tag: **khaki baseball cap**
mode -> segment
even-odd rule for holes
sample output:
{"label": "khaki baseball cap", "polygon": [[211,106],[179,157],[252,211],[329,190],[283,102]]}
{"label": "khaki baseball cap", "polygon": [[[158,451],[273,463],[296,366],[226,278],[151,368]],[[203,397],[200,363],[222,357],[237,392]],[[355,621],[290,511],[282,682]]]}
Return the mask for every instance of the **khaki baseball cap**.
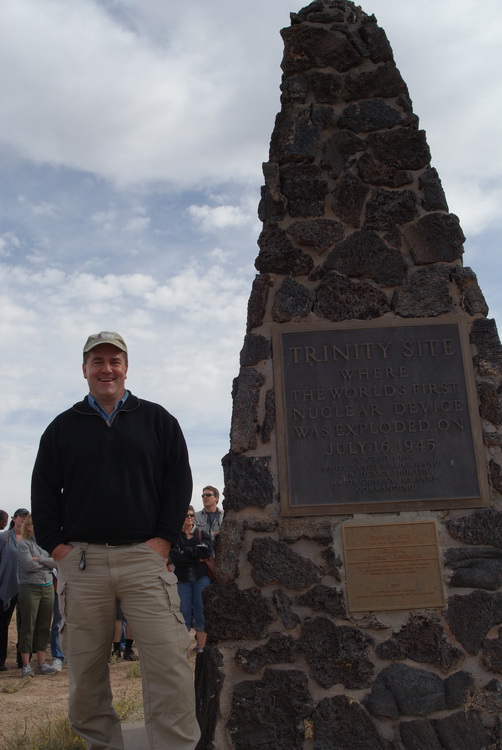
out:
{"label": "khaki baseball cap", "polygon": [[104,344],[110,344],[127,353],[127,347],[122,337],[117,332],[102,331],[96,334],[91,334],[88,338],[84,346],[83,351],[84,354],[99,345]]}

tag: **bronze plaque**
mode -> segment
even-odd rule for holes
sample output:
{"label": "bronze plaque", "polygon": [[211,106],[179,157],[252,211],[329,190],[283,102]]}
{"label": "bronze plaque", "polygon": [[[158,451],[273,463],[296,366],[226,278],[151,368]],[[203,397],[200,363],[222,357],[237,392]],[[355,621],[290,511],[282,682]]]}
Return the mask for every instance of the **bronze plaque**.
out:
{"label": "bronze plaque", "polygon": [[480,422],[467,331],[461,319],[449,317],[431,320],[354,321],[342,324],[284,324],[274,329],[274,369],[276,392],[280,484],[283,515],[310,515],[332,513],[376,512],[400,509],[474,507],[490,504]]}
{"label": "bronze plaque", "polygon": [[350,612],[359,612],[424,608],[439,608],[445,605],[436,529],[433,521],[418,522],[365,525],[345,525],[343,529],[348,608]]}

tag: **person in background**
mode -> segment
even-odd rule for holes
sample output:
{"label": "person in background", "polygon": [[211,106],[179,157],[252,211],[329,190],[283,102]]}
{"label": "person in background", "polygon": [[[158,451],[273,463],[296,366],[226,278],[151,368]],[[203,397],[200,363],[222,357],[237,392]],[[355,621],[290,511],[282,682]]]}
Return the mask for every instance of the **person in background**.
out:
{"label": "person in background", "polygon": [[19,587],[19,566],[17,552],[18,543],[21,539],[21,531],[23,523],[29,512],[26,508],[21,508],[15,511],[8,530],[0,534],[0,672],[8,669],[5,663],[7,655],[9,625],[18,599]]}
{"label": "person in background", "polygon": [[[32,519],[30,513],[25,519],[22,526],[21,535],[17,550],[20,569],[20,585],[18,601],[18,608],[20,615],[20,623],[18,649],[21,655],[22,665],[21,678],[37,675],[53,675],[58,671],[46,663],[46,650],[50,637],[50,631],[54,599],[54,592],[52,570],[55,566],[55,561],[36,543]],[[36,652],[38,664],[34,673],[30,665],[30,654]]]}
{"label": "person in background", "polygon": [[51,666],[58,671],[62,670],[64,662],[64,656],[61,645],[60,630],[62,620],[62,616],[59,607],[59,598],[57,592],[57,573],[55,569],[53,570],[54,598],[53,613],[51,629],[50,642],[52,659]]}
{"label": "person in background", "polygon": [[215,540],[221,530],[223,519],[223,510],[217,507],[219,499],[219,492],[217,488],[212,486],[207,486],[203,488],[202,497],[204,509],[195,513],[195,523],[197,528],[209,534],[214,548],[216,547]]}
{"label": "person in background", "polygon": [[8,514],[5,510],[0,510],[0,531],[5,529],[8,523]]}
{"label": "person in background", "polygon": [[[133,650],[133,638],[131,630],[123,613],[119,603],[117,601],[116,606],[116,618],[115,630],[112,653],[110,659],[110,663],[114,663],[122,657],[124,661],[137,661],[138,657]],[[125,647],[121,653],[124,634],[125,636]]]}
{"label": "person in background", "polygon": [[[194,750],[201,735],[196,719],[193,674],[185,654],[190,642],[181,614],[175,576],[165,568],[171,544],[177,544],[192,491],[192,479],[186,444],[178,421],[160,405],[140,399],[124,387],[128,372],[128,350],[123,338],[117,332],[103,331],[90,335],[84,345],[82,371],[90,390],[83,400],[55,418],[42,435],[32,477],[32,507],[38,542],[50,551],[58,566],[58,593],[63,614],[62,645],[69,671],[69,714],[72,727],[85,741],[88,750],[124,750],[120,720],[113,706],[108,661],[115,628],[117,599],[132,629],[140,656],[146,728],[151,748]],[[149,330],[144,337],[144,344],[153,347],[158,360],[162,350],[162,342],[153,345]],[[62,345],[55,339],[46,341],[52,356],[59,356]]]}
{"label": "person in background", "polygon": [[198,651],[202,652],[206,642],[204,612],[202,592],[211,582],[207,574],[207,569],[203,560],[213,554],[211,539],[207,532],[194,528],[195,514],[193,507],[189,505],[179,544],[171,548],[170,560],[174,565],[174,572],[178,579],[178,591],[181,603],[181,610],[187,629],[190,630],[193,615],[195,627],[195,633]]}

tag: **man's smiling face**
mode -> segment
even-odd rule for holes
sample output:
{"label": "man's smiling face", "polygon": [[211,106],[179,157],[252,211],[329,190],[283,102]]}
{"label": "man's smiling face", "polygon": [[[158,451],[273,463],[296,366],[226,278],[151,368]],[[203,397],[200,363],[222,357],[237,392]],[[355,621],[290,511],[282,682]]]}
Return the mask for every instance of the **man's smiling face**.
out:
{"label": "man's smiling face", "polygon": [[112,405],[124,395],[128,367],[125,355],[120,349],[110,344],[105,343],[94,347],[88,354],[83,365],[83,377],[88,380],[90,394],[103,405]]}

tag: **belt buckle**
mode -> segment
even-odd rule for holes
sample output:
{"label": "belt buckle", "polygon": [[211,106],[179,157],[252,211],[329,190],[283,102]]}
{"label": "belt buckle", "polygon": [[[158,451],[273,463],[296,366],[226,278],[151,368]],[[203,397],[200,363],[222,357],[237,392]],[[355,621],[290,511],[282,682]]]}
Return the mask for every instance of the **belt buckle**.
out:
{"label": "belt buckle", "polygon": [[121,545],[115,545],[107,543],[105,543],[105,547],[108,548],[117,548]]}

